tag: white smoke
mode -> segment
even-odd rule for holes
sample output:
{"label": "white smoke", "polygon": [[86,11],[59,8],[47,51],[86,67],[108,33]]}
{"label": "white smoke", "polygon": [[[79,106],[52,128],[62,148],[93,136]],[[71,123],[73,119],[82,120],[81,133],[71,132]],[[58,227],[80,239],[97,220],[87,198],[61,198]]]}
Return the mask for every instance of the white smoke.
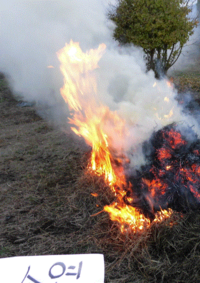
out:
{"label": "white smoke", "polygon": [[[32,0],[21,1],[17,0],[9,0],[0,5],[0,34],[1,38],[0,49],[0,70],[8,75],[11,84],[15,93],[22,95],[24,99],[46,104],[52,106],[52,115],[60,111],[56,104],[63,104],[63,100],[60,94],[60,88],[63,84],[63,78],[59,68],[59,63],[56,53],[71,39],[75,42],[80,42],[81,48],[85,51],[93,48],[97,48],[100,43],[105,43],[108,49],[99,63],[100,68],[96,72],[98,84],[98,94],[102,102],[109,106],[111,110],[115,110],[125,119],[129,129],[129,135],[123,139],[123,147],[128,151],[133,145],[140,154],[134,157],[132,162],[135,167],[139,155],[140,163],[144,162],[141,152],[141,143],[150,137],[151,133],[170,123],[185,121],[190,124],[195,124],[194,119],[184,116],[180,107],[175,99],[176,92],[168,87],[166,80],[159,81],[156,86],[153,72],[145,73],[145,66],[142,51],[134,47],[122,48],[111,38],[114,26],[107,18],[106,12],[110,1],[102,0],[88,0],[82,1],[60,0],[55,1],[47,0],[40,1]],[[116,147],[122,142],[114,138]]]}
{"label": "white smoke", "polygon": [[[176,63],[171,68],[169,71],[170,74],[173,74],[173,72],[178,71],[182,72],[184,70],[190,69],[195,67],[196,64],[197,66],[197,60],[200,55],[199,49],[200,43],[200,24],[198,23],[197,27],[195,27],[193,31],[193,35],[190,36],[189,41],[185,44],[183,48],[180,56]],[[191,10],[190,14],[187,16],[191,19],[197,19],[199,22],[200,17],[197,4],[197,1],[190,0],[189,2]]]}
{"label": "white smoke", "polygon": [[[12,84],[15,91],[21,93],[25,99],[48,100],[50,104],[52,97],[52,92],[56,92],[55,97],[60,97],[59,93],[59,89],[62,84],[62,76],[59,70],[59,64],[56,53],[65,43],[72,39],[81,43],[81,47],[85,49],[95,47],[97,47],[99,43],[107,41],[110,36],[108,29],[105,22],[106,18],[103,12],[103,5],[97,0],[78,1],[60,0],[56,1],[46,0],[41,1],[31,0],[20,1],[16,0],[9,0],[0,4],[0,18],[1,26],[0,34],[1,38],[0,51],[1,55],[0,60],[0,70],[8,74],[12,80]],[[48,64],[54,66],[54,69],[47,69]]]}

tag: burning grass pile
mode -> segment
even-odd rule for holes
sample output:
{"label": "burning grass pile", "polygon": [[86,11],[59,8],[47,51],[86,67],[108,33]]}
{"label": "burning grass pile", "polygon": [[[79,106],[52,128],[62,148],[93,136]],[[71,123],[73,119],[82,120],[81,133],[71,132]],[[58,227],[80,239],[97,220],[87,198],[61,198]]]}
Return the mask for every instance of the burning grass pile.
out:
{"label": "burning grass pile", "polygon": [[138,171],[135,176],[131,176],[127,179],[132,185],[132,189],[128,190],[126,198],[128,204],[130,196],[131,198],[132,206],[137,206],[149,217],[153,219],[155,217],[154,213],[162,209],[172,208],[173,210],[186,212],[188,209],[195,210],[200,209],[200,195],[199,191],[200,175],[200,141],[191,128],[182,128],[183,136],[178,129],[178,125],[172,124],[154,133],[149,142],[145,142],[143,147],[147,160],[147,165],[143,166],[142,170]]}

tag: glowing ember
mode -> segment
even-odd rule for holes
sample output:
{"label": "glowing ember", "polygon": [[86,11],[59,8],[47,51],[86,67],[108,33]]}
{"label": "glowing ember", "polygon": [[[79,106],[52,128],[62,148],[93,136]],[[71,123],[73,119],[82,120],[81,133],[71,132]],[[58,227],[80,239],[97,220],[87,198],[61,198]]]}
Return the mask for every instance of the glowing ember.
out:
{"label": "glowing ember", "polygon": [[[176,125],[169,125],[153,135],[149,143],[153,145],[151,154],[147,158],[151,161],[151,165],[146,166],[148,171],[143,170],[143,178],[137,178],[138,196],[140,196],[140,191],[143,190],[148,196],[148,201],[144,202],[148,215],[154,214],[155,217],[154,211],[159,210],[158,205],[162,208],[170,207],[176,210],[185,212],[191,209],[194,210],[199,209],[200,205],[200,191],[199,193],[200,172],[199,168],[200,160],[198,149],[200,145],[200,140],[194,137],[193,142],[186,140],[187,134],[184,138],[178,130],[175,130]],[[190,135],[194,134],[190,128]],[[127,199],[128,203],[133,203]]]}
{"label": "glowing ember", "polygon": [[153,197],[155,198],[157,196],[166,194],[165,193],[167,188],[167,184],[163,183],[159,178],[156,178],[151,181],[144,179],[143,178],[143,183],[147,185],[152,196]]}
{"label": "glowing ember", "polygon": [[170,144],[173,149],[174,149],[184,144],[186,144],[186,141],[183,140],[181,135],[180,133],[175,131],[176,130],[171,129],[168,133],[163,133],[163,137],[168,141],[169,141]]}
{"label": "glowing ember", "polygon": [[169,149],[163,148],[157,150],[158,158],[160,161],[171,158],[171,155]]}

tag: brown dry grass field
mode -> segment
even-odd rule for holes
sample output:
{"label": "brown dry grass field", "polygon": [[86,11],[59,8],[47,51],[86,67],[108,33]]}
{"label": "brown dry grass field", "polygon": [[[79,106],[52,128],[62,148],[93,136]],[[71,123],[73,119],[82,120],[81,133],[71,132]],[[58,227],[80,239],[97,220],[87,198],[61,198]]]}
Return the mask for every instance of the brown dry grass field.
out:
{"label": "brown dry grass field", "polygon": [[[90,150],[83,141],[72,134],[69,129],[63,131],[50,125],[38,115],[34,107],[19,107],[8,86],[5,78],[1,75],[0,82],[0,257],[58,254],[103,253],[105,258],[106,282],[115,283],[178,282],[191,282],[196,283],[200,282],[200,211],[190,212],[182,218],[174,212],[171,218],[160,224],[155,224],[141,234],[130,233],[125,235],[121,234],[117,225],[109,220],[108,215],[104,212],[94,215],[103,209],[104,205],[112,203],[114,197],[102,179],[88,172],[87,165],[90,154]],[[200,84],[200,76],[187,77],[198,94]],[[176,80],[182,88],[188,84],[181,74]],[[91,196],[93,192],[98,193],[98,197]],[[176,222],[176,225],[170,226],[171,221]]]}

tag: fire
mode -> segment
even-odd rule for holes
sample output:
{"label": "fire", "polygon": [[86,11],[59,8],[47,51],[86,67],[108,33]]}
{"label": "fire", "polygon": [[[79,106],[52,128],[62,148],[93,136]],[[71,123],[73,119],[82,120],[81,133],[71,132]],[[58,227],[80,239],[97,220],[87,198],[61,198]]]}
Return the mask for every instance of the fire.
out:
{"label": "fire", "polygon": [[[110,131],[114,132],[116,137],[123,137],[127,131],[124,120],[114,111],[111,111],[108,107],[103,105],[98,99],[97,83],[95,78],[94,71],[99,68],[98,63],[105,51],[106,46],[102,43],[96,50],[92,49],[84,53],[81,49],[78,43],[71,42],[58,52],[57,55],[61,63],[61,71],[64,77],[64,85],[61,89],[61,94],[64,100],[68,105],[71,112],[69,123],[73,125],[71,129],[78,135],[84,138],[87,144],[92,147],[91,159],[89,169],[93,171],[98,175],[103,175],[115,196],[116,200],[113,204],[104,207],[104,211],[108,212],[112,220],[120,223],[122,233],[128,230],[135,231],[141,231],[150,226],[150,219],[142,214],[139,209],[125,203],[124,197],[130,184],[127,184],[123,169],[123,161],[129,159],[125,156],[121,158],[118,157],[123,155],[123,150],[117,149],[119,155],[116,155],[114,145]],[[156,215],[155,220],[158,222],[165,218],[170,217],[171,211],[163,211]],[[165,184],[164,186],[157,181],[148,184],[153,190],[157,191],[158,189],[165,190]],[[171,155],[163,149],[158,153],[160,159],[167,158]],[[120,166],[115,166],[117,161]],[[130,197],[129,199],[130,202],[134,200]],[[92,196],[97,197],[95,193]],[[173,115],[170,111],[169,115]]]}
{"label": "fire", "polygon": [[[169,208],[168,210],[162,210],[162,209],[156,213],[155,217],[154,222],[159,223],[168,218],[173,214],[173,210]],[[172,224],[173,226],[173,223]]]}
{"label": "fire", "polygon": [[167,187],[167,184],[163,183],[159,178],[155,178],[151,181],[144,179],[143,178],[144,185],[145,183],[148,187],[150,192],[151,192],[151,196],[154,197],[161,195],[164,195],[166,191]]}
{"label": "fire", "polygon": [[163,133],[163,137],[167,139],[165,140],[168,140],[172,148],[174,149],[181,146],[182,145],[187,143],[182,139],[182,137],[180,133],[173,130],[170,130],[167,134]]}
{"label": "fire", "polygon": [[[95,102],[96,103],[95,99],[87,101],[96,95],[96,81],[93,75],[92,76],[92,71],[98,68],[98,62],[105,50],[106,46],[103,44],[100,45],[98,49],[94,50],[92,48],[89,52],[83,53],[78,43],[74,43],[72,40],[70,43],[65,45],[65,47],[57,53],[59,59],[61,63],[61,71],[64,77],[64,85],[61,90],[61,94],[65,101],[68,105],[70,109],[76,111],[79,116],[82,116],[81,110],[88,105],[87,113],[89,109],[92,113],[94,112],[91,108],[92,103]],[[82,117],[76,117],[79,119]],[[90,101],[90,107],[89,103]]]}
{"label": "fire", "polygon": [[[120,229],[122,233],[130,231],[137,232],[143,231],[144,230],[150,227],[151,223],[150,219],[146,217],[141,213],[140,213],[138,209],[129,205],[119,206],[118,202],[111,205],[103,207],[105,211],[109,213],[111,220],[114,221],[118,222],[121,224]],[[172,215],[173,211],[172,209],[165,210],[161,210],[156,213],[155,212],[155,217],[152,223],[159,223],[170,217]]]}
{"label": "fire", "polygon": [[161,161],[164,159],[164,160],[167,159],[171,158],[171,154],[169,150],[170,149],[162,148],[157,150],[158,159]]}
{"label": "fire", "polygon": [[127,231],[128,230],[134,231],[134,232],[143,230],[144,228],[148,228],[150,225],[150,220],[147,218],[142,214],[135,208],[131,206],[125,205],[127,206],[120,206],[119,207],[117,203],[115,203],[109,206],[104,206],[104,210],[110,214],[110,217],[112,221],[116,221],[122,224],[120,228],[122,233]]}
{"label": "fire", "polygon": [[98,62],[105,50],[106,46],[102,43],[97,50],[91,49],[89,52],[83,53],[78,43],[70,42],[70,44],[66,44],[64,48],[58,52],[58,57],[61,63],[61,71],[64,77],[65,84],[61,90],[61,94],[72,113],[72,118],[69,119],[69,122],[74,125],[71,129],[78,135],[84,137],[85,141],[92,147],[91,164],[90,168],[99,175],[105,175],[105,179],[109,182],[110,185],[116,183],[116,176],[112,167],[111,162],[112,157],[109,148],[109,135],[105,130],[106,126],[108,130],[111,122],[115,127],[116,134],[122,135],[124,123],[115,112],[111,112],[107,107],[98,102],[96,81],[92,71],[98,68]]}
{"label": "fire", "polygon": [[173,109],[171,109],[169,113],[170,114],[164,115],[164,118],[168,119],[172,117],[173,115]]}
{"label": "fire", "polygon": [[[173,89],[173,85],[172,81],[165,80],[167,90],[168,88],[169,90],[169,94],[166,96],[162,98],[164,102],[160,109],[158,109],[154,107],[153,109],[155,110],[155,114],[154,114],[158,120],[163,121],[165,124],[166,120],[168,120],[174,116],[174,108],[173,105],[171,109],[169,108],[172,102],[171,97],[170,98]],[[161,98],[162,96],[162,91],[158,83],[155,82],[153,85],[153,88],[157,88],[161,94]],[[166,110],[163,106],[167,105]],[[161,113],[157,110],[162,110]]]}
{"label": "fire", "polygon": [[155,112],[155,116],[160,120],[167,119],[171,118],[174,114],[173,109],[171,109],[169,113],[164,115],[162,116],[164,117],[160,117],[157,112],[156,114]]}

